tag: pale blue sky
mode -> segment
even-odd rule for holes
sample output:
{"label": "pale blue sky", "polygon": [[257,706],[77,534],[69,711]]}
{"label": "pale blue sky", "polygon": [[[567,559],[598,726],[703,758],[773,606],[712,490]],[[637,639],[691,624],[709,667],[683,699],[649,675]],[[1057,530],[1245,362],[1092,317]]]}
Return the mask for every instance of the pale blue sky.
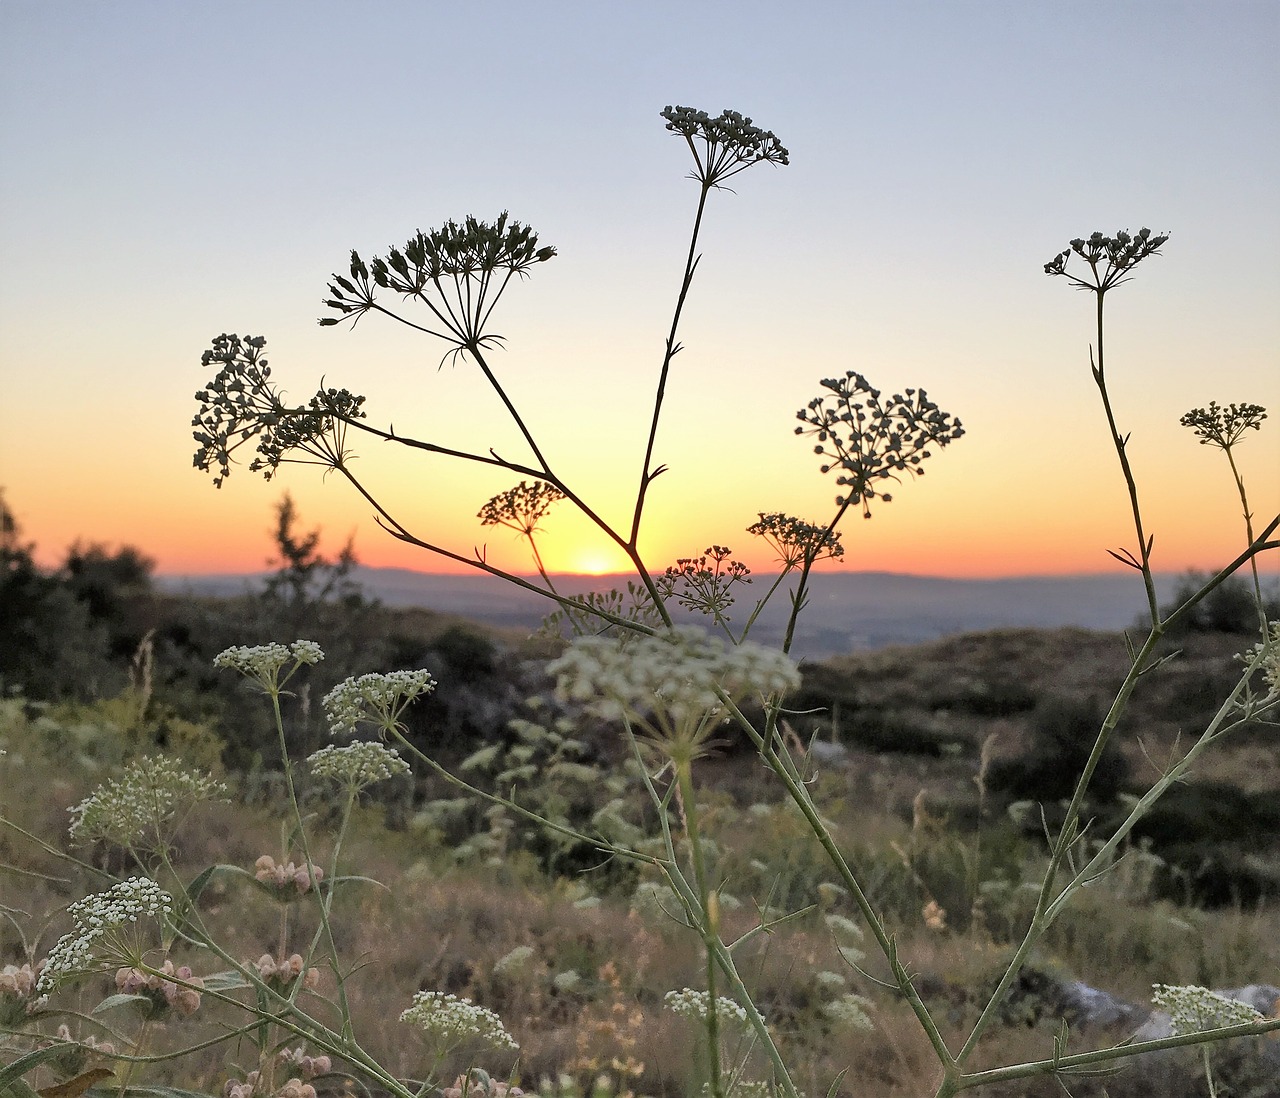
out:
{"label": "pale blue sky", "polygon": [[[218,494],[190,466],[189,426],[202,348],[221,330],[267,334],[278,377],[300,397],[320,378],[368,393],[371,413],[436,441],[512,445],[474,374],[434,370],[441,351],[370,320],[354,332],[315,327],[326,280],[354,246],[369,255],[448,218],[510,210],[561,252],[503,305],[504,380],[598,499],[610,495],[608,475],[633,479],[637,456],[613,461],[607,448],[639,440],[693,210],[685,152],[656,115],[667,102],[741,110],[777,133],[793,154],[791,167],[755,169],[712,205],[660,457],[673,467],[654,514],[659,529],[686,529],[652,543],[658,559],[735,538],[760,508],[820,516],[833,492],[789,430],[819,378],[856,368],[887,389],[923,384],[971,433],[874,522],[851,528],[860,566],[954,574],[1108,569],[1103,548],[1132,540],[1087,367],[1089,303],[1040,268],[1072,236],[1144,225],[1174,234],[1165,252],[1114,296],[1109,354],[1115,394],[1168,569],[1210,564],[1238,540],[1226,473],[1176,423],[1191,405],[1249,399],[1272,407],[1274,419],[1244,454],[1259,514],[1280,504],[1280,202],[1280,5],[1273,3],[854,3],[781,6],[757,3],[209,3],[0,1],[0,482],[31,537],[54,556],[76,535],[140,544],[172,571],[260,561],[270,502],[289,487],[307,518],[340,536],[355,528],[366,561],[433,567],[389,545],[349,490],[302,469],[265,486],[240,470]],[[443,525],[463,552],[484,536],[466,523],[498,484],[379,463],[369,460],[417,526]],[[583,414],[584,393],[609,376],[608,404]]]}

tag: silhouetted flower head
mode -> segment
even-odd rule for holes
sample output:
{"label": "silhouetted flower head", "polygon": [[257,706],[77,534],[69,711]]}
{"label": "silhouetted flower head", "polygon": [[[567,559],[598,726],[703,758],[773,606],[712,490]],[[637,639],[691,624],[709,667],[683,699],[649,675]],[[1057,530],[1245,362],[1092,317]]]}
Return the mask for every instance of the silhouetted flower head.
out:
{"label": "silhouetted flower head", "polygon": [[[1152,255],[1159,254],[1159,248],[1169,239],[1169,234],[1155,235],[1145,226],[1135,235],[1120,229],[1113,238],[1096,231],[1086,239],[1080,238],[1071,240],[1068,247],[1044,265],[1045,274],[1063,275],[1077,287],[1101,292],[1127,280],[1126,275],[1141,261]],[[1067,263],[1074,253],[1088,265],[1089,273],[1087,278],[1079,277],[1067,270]]]}
{"label": "silhouetted flower head", "polygon": [[715,186],[756,163],[765,162],[782,165],[789,164],[788,151],[773,134],[754,125],[751,118],[727,109],[713,119],[707,112],[684,106],[666,106],[661,113],[666,122],[666,128],[684,138],[694,156],[696,167],[691,176],[708,187]]}
{"label": "silhouetted flower head", "polygon": [[193,459],[194,468],[210,472],[216,465],[215,488],[228,476],[235,451],[255,439],[257,455],[249,465],[250,472],[262,471],[268,481],[282,462],[315,464],[338,469],[349,456],[345,445],[347,422],[367,418],[361,408],[365,398],[343,389],[320,389],[305,407],[285,405],[282,392],[270,381],[271,370],[263,353],[265,338],[223,334],[213,339],[212,348],[202,355],[204,365],[221,364],[216,377],[194,396],[200,407],[191,424],[198,447]]}
{"label": "silhouetted flower head", "polygon": [[679,558],[675,565],[667,568],[659,589],[673,594],[682,606],[719,619],[732,605],[735,600],[731,588],[738,583],[752,583],[749,567],[731,557],[731,550],[726,546],[713,545],[706,548],[701,556],[694,558]]}
{"label": "silhouetted flower head", "polygon": [[392,247],[385,258],[375,256],[367,266],[355,250],[351,252],[348,276],[334,274],[325,305],[342,315],[320,319],[321,326],[335,325],[349,319],[354,323],[371,310],[387,312],[377,301],[377,289],[386,289],[427,305],[441,329],[420,329],[456,345],[453,354],[501,342],[502,337],[485,330],[496,303],[512,276],[525,277],[533,266],[547,261],[558,254],[553,246],[540,246],[533,228],[511,219],[505,210],[492,224],[468,215],[461,224],[451,220],[429,232],[418,231],[402,248]]}
{"label": "silhouetted flower head", "polygon": [[527,537],[532,535],[537,528],[537,524],[546,514],[553,504],[565,498],[564,493],[551,484],[540,481],[530,484],[522,480],[517,486],[495,496],[488,501],[477,515],[483,526],[503,525]]}
{"label": "silhouetted flower head", "polygon": [[802,425],[794,430],[797,435],[816,435],[815,454],[832,459],[820,466],[822,473],[837,471],[836,483],[850,491],[835,498],[838,506],[861,501],[865,518],[870,518],[869,501],[877,497],[888,503],[893,496],[877,489],[882,480],[901,480],[900,474],[923,476],[922,462],[931,456],[930,445],[944,447],[965,434],[961,423],[929,400],[924,390],[908,389],[885,400],[862,375],[850,370],[843,378],[821,380],[821,385],[833,395],[833,405],[827,405],[827,396],[818,396],[796,414]]}
{"label": "silhouetted flower head", "polygon": [[1230,449],[1243,438],[1247,429],[1259,430],[1267,415],[1265,407],[1254,404],[1231,404],[1221,408],[1214,401],[1206,408],[1196,408],[1183,415],[1180,421],[1181,425],[1192,429],[1203,445],[1214,445],[1225,451]]}
{"label": "silhouetted flower head", "polygon": [[788,570],[806,563],[811,564],[822,559],[838,559],[844,555],[844,548],[840,543],[841,534],[783,513],[759,513],[759,521],[746,529],[748,533],[762,538],[775,548],[780,563]]}

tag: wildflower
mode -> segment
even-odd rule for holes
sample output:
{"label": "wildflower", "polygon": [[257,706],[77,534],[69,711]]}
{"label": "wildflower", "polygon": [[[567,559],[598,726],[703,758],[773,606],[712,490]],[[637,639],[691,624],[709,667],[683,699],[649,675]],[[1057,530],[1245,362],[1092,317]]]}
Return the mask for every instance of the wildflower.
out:
{"label": "wildflower", "polygon": [[877,497],[888,503],[893,496],[878,489],[883,481],[923,475],[922,462],[931,456],[930,445],[945,447],[965,434],[960,422],[927,398],[924,390],[909,389],[884,401],[863,375],[849,370],[843,378],[822,380],[820,384],[834,395],[834,407],[827,407],[825,396],[816,397],[795,414],[803,425],[794,429],[797,435],[816,435],[815,454],[831,459],[819,467],[824,474],[837,469],[836,484],[850,489],[847,495],[836,495],[837,507],[861,502],[864,518],[871,518],[870,501]]}
{"label": "wildflower", "polygon": [[565,498],[564,493],[551,484],[539,481],[532,484],[521,481],[519,485],[495,496],[488,501],[477,515],[483,526],[502,525],[530,538],[537,528],[537,524],[545,515],[553,504]]}
{"label": "wildflower", "polygon": [[1265,407],[1254,404],[1232,404],[1220,408],[1216,402],[1210,402],[1209,408],[1195,408],[1183,415],[1180,420],[1181,425],[1192,429],[1203,445],[1213,445],[1228,452],[1244,435],[1248,429],[1260,430],[1262,423],[1267,417]]}
{"label": "wildflower", "polygon": [[[266,338],[222,333],[202,355],[203,365],[220,364],[219,373],[194,397],[200,406],[191,423],[198,448],[192,461],[195,468],[205,471],[219,468],[213,482],[218,489],[229,474],[233,452],[256,438],[257,455],[248,467],[251,472],[262,471],[269,481],[281,463],[288,461],[338,468],[347,460],[346,435],[348,425],[366,417],[361,408],[365,398],[343,389],[319,390],[305,406],[287,406],[283,393],[270,380],[271,369],[262,354]],[[303,457],[288,457],[297,450]]]}
{"label": "wildflower", "polygon": [[[735,702],[751,695],[767,696],[786,692],[800,685],[797,667],[785,654],[748,642],[734,647],[694,626],[684,626],[630,639],[625,645],[610,637],[580,637],[547,669],[557,677],[557,690],[563,698],[584,703],[604,719],[634,719],[646,725],[658,737],[698,739],[722,713],[724,696]],[[647,724],[650,716],[658,727]]]}
{"label": "wildflower", "polygon": [[291,862],[277,864],[272,856],[264,854],[255,861],[255,878],[276,892],[276,898],[284,902],[298,898],[317,886],[324,876],[324,869],[313,864],[298,866]]}
{"label": "wildflower", "polygon": [[212,778],[185,770],[174,760],[152,756],[132,763],[119,778],[100,786],[86,799],[68,810],[73,817],[69,835],[74,841],[85,842],[102,840],[130,847],[147,837],[163,843],[165,830],[183,810],[200,801],[225,798],[227,787]]}
{"label": "wildflower", "polygon": [[680,604],[689,609],[694,609],[718,619],[734,603],[734,597],[730,592],[735,583],[751,584],[750,569],[739,561],[730,558],[730,548],[714,545],[707,548],[701,557],[678,559],[676,565],[667,569],[664,578],[665,586],[674,592],[678,584],[684,589],[675,593]]}
{"label": "wildflower", "polygon": [[1248,664],[1261,657],[1259,668],[1267,688],[1267,699],[1280,697],[1280,621],[1269,622],[1269,630],[1265,641],[1256,644],[1248,651],[1237,656],[1241,662]]}
{"label": "wildflower", "polygon": [[410,766],[396,751],[376,742],[362,741],[352,743],[344,747],[326,746],[307,758],[313,776],[329,778],[357,793],[377,782],[410,772]]}
{"label": "wildflower", "polygon": [[1205,988],[1191,985],[1177,986],[1154,984],[1152,1000],[1153,1004],[1170,1015],[1170,1021],[1174,1035],[1184,1035],[1237,1025],[1263,1021],[1263,1016],[1251,1005],[1222,995]]}
{"label": "wildflower", "polygon": [[491,1011],[455,995],[431,991],[419,991],[414,995],[411,1006],[400,1015],[400,1019],[446,1047],[451,1047],[473,1038],[482,1040],[500,1049],[518,1052],[519,1046],[506,1030],[500,1018]]}
{"label": "wildflower", "polygon": [[849,940],[862,941],[866,935],[860,924],[838,913],[828,912],[823,915],[824,921],[834,937],[838,940]]}
{"label": "wildflower", "polygon": [[261,1074],[256,1070],[248,1073],[242,1081],[228,1080],[223,1089],[224,1098],[253,1098]]}
{"label": "wildflower", "polygon": [[854,993],[846,993],[823,1005],[822,1012],[828,1021],[838,1028],[868,1030],[873,1027],[869,1014],[871,1004],[867,999]]}
{"label": "wildflower", "polygon": [[501,342],[501,337],[483,330],[512,275],[526,276],[532,267],[556,256],[555,247],[541,246],[532,228],[512,219],[505,210],[492,224],[468,215],[461,224],[451,220],[438,229],[418,233],[401,248],[391,248],[386,258],[374,257],[368,265],[352,250],[348,277],[335,274],[324,304],[342,315],[319,320],[323,327],[349,320],[354,324],[374,306],[379,287],[421,301],[433,313],[440,330],[421,329],[455,344],[455,353]]}
{"label": "wildflower", "polygon": [[323,704],[333,735],[353,735],[359,723],[375,724],[386,734],[399,728],[399,718],[411,701],[434,690],[435,681],[427,670],[367,674],[343,680],[324,697]]}
{"label": "wildflower", "polygon": [[749,534],[761,537],[774,547],[785,571],[801,565],[809,566],[823,559],[839,559],[845,554],[839,533],[782,513],[759,513],[759,521],[746,529]]}
{"label": "wildflower", "polygon": [[[1138,263],[1152,255],[1159,254],[1159,250],[1169,238],[1169,234],[1153,235],[1149,229],[1144,227],[1135,235],[1120,229],[1113,238],[1096,231],[1087,239],[1078,238],[1071,240],[1068,247],[1044,265],[1045,274],[1062,275],[1077,287],[1101,293],[1127,280],[1127,275]],[[1089,268],[1089,278],[1081,278],[1067,272],[1066,264],[1073,253],[1082,258]]]}
{"label": "wildflower", "polygon": [[76,975],[93,970],[101,955],[103,961],[113,959],[131,962],[141,956],[142,948],[136,925],[142,919],[162,920],[172,913],[172,898],[153,881],[142,877],[130,877],[105,892],[92,894],[71,905],[68,911],[76,928],[58,940],[50,951],[37,983],[37,989],[43,994],[54,990],[59,984]]}
{"label": "wildflower", "polygon": [[[318,644],[312,641],[298,640],[287,646],[278,642],[256,646],[233,646],[218,654],[213,661],[215,667],[232,669],[255,681],[269,694],[275,694],[302,665],[313,665],[323,660],[324,655]],[[293,664],[281,678],[281,672],[289,663]]]}
{"label": "wildflower", "polygon": [[315,1057],[308,1056],[302,1046],[291,1050],[286,1048],[279,1051],[276,1056],[277,1065],[296,1070],[303,1081],[308,1081],[318,1076],[328,1074],[332,1069],[331,1057],[323,1054]]}
{"label": "wildflower", "polygon": [[732,110],[726,110],[713,119],[706,112],[683,106],[667,106],[660,113],[666,121],[666,129],[684,138],[694,157],[696,168],[692,176],[707,188],[720,185],[723,181],[756,163],[765,162],[781,165],[789,164],[789,153],[771,131],[763,130],[753,124],[752,119]]}
{"label": "wildflower", "polygon": [[[156,1017],[169,1009],[183,1017],[189,1017],[199,1009],[204,979],[194,976],[189,966],[174,967],[172,960],[166,960],[159,972],[148,972],[132,967],[119,968],[115,977],[116,987],[121,993],[146,996],[152,1004],[149,1016]],[[165,977],[176,977],[175,981]]]}
{"label": "wildflower", "polygon": [[35,994],[42,964],[33,967],[29,962],[19,966],[7,964],[0,971],[0,1028],[15,1027],[37,1010],[42,999]]}
{"label": "wildflower", "polygon": [[318,969],[306,967],[302,956],[296,953],[286,959],[278,961],[269,954],[263,954],[256,962],[246,963],[246,967],[252,967],[263,982],[282,992],[287,991],[300,976],[304,989],[313,990],[319,985],[320,974]]}
{"label": "wildflower", "polygon": [[571,969],[554,974],[552,984],[557,993],[564,994],[572,993],[582,985],[582,976],[578,971]]}
{"label": "wildflower", "polygon": [[525,945],[515,947],[496,962],[493,967],[494,976],[505,977],[517,976],[527,968],[535,952],[532,946]]}
{"label": "wildflower", "polygon": [[[669,991],[664,997],[664,1005],[678,1015],[699,1023],[706,1021],[710,999],[709,993],[684,987],[678,991]],[[731,1021],[743,1026],[747,1025],[747,1014],[744,1008],[732,1000],[718,995],[715,1002],[718,1019]]]}
{"label": "wildflower", "polygon": [[506,1082],[493,1079],[488,1073],[479,1068],[470,1068],[466,1074],[457,1076],[452,1086],[441,1089],[443,1098],[520,1098],[524,1093],[521,1089]]}

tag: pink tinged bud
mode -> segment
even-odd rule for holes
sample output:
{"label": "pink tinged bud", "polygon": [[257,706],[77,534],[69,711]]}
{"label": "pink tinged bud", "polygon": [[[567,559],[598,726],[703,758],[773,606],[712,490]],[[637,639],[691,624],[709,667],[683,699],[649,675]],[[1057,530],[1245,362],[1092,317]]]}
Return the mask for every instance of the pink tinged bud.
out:
{"label": "pink tinged bud", "polygon": [[201,1002],[201,993],[189,988],[180,988],[171,1001],[171,1005],[178,1014],[184,1017],[189,1017],[199,1009]]}

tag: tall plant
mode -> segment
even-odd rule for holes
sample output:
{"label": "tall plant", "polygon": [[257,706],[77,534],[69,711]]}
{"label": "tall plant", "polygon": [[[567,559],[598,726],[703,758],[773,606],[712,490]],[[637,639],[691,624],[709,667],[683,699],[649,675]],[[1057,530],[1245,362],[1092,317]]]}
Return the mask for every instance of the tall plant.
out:
{"label": "tall plant", "polygon": [[[1104,298],[1168,240],[1147,230],[1075,240],[1044,269],[1096,295],[1096,337],[1092,369],[1132,507],[1137,547],[1113,554],[1140,573],[1149,606],[1149,636],[1130,650],[1131,668],[1101,723],[1046,861],[1033,911],[1006,971],[963,1042],[952,1045],[918,991],[894,934],[869,898],[867,873],[832,834],[786,726],[786,696],[799,680],[790,650],[814,565],[842,553],[840,524],[852,509],[868,518],[898,484],[923,473],[925,460],[963,435],[961,423],[916,388],[886,396],[857,371],[820,381],[821,393],[797,412],[797,435],[811,439],[822,473],[835,476],[835,505],[817,521],[764,512],[749,530],[776,549],[781,575],[744,616],[734,612],[748,573],[723,545],[659,570],[639,551],[648,495],[662,472],[657,441],[687,296],[698,269],[700,232],[711,194],[756,164],[786,165],[790,154],[773,134],[732,110],[714,117],[688,107],[666,107],[661,116],[692,155],[698,201],[626,524],[614,526],[560,472],[505,389],[489,356],[503,341],[493,326],[496,308],[511,285],[557,254],[528,227],[511,219],[451,221],[367,262],[357,252],[329,287],[327,326],[378,313],[444,342],[444,359],[475,368],[503,403],[528,452],[516,459],[479,444],[471,451],[447,447],[371,424],[361,395],[323,387],[303,405],[290,403],[272,378],[261,337],[218,336],[203,360],[218,372],[198,396],[195,464],[223,484],[242,446],[253,445],[250,468],[271,477],[287,462],[314,464],[339,473],[374,508],[379,523],[397,539],[544,595],[578,636],[551,667],[565,701],[618,725],[635,760],[658,827],[653,842],[617,842],[547,819],[542,824],[582,845],[654,868],[666,880],[676,917],[700,945],[702,991],[676,994],[673,1009],[701,1025],[708,1093],[720,1098],[749,1082],[748,1061],[726,1057],[726,1033],[750,1033],[767,1086],[792,1098],[797,1088],[778,1042],[737,962],[740,945],[799,913],[766,914],[744,938],[726,941],[721,916],[721,886],[703,840],[698,794],[702,757],[727,724],[749,740],[823,849],[938,1060],[937,1098],[1003,1081],[1094,1072],[1141,1052],[1269,1032],[1280,1023],[1240,1011],[1158,1040],[1072,1053],[1065,1026],[1042,1059],[995,1068],[974,1068],[974,1056],[1035,946],[1078,892],[1109,869],[1138,821],[1214,742],[1280,705],[1280,626],[1268,627],[1201,737],[1151,786],[1111,835],[1084,843],[1083,806],[1095,772],[1166,632],[1230,574],[1273,548],[1280,515],[1255,531],[1248,517],[1248,546],[1173,612],[1162,615],[1155,601],[1152,550],[1123,433],[1108,392],[1103,353]],[[403,755],[370,738],[315,754],[309,767],[343,789],[338,837],[326,874],[315,863],[282,731],[280,745],[302,865],[259,864],[257,879],[288,898],[311,896],[317,929],[297,959],[266,957],[255,966],[238,960],[207,932],[196,903],[209,875],[185,884],[165,860],[165,845],[136,852],[146,883],[115,884],[105,898],[72,910],[78,924],[39,978],[50,993],[109,962],[127,965],[156,998],[199,992],[243,1013],[229,1035],[276,1032],[303,1038],[358,1078],[400,1098],[420,1098],[435,1076],[407,1081],[366,1053],[352,1022],[332,907],[347,819],[366,785],[414,765],[510,812],[538,820],[517,798],[476,789],[407,737],[404,707],[436,685],[421,671],[348,679],[325,699],[330,726],[339,741],[373,733]],[[407,526],[358,475],[349,444],[353,432],[466,463],[503,469],[521,482],[482,505],[480,522],[510,526],[529,541],[539,577],[524,579]],[[557,591],[542,564],[534,536],[549,507],[573,506],[626,555],[635,572],[629,591],[596,598]],[[441,1049],[472,1038],[509,1051],[513,1042],[498,1019],[472,1004],[424,990],[401,1016]],[[247,676],[270,700],[278,729],[286,682],[321,657],[316,646],[301,642],[224,652],[219,664]],[[781,651],[764,648],[748,638],[761,609],[787,583],[791,610]],[[180,939],[227,965],[215,979],[196,980],[158,959]],[[336,1003],[311,1004],[307,982],[313,959],[336,976]],[[38,1048],[0,1072],[0,1088],[51,1054]],[[711,631],[673,624],[677,605],[700,611],[710,619]],[[177,797],[205,787],[159,772]],[[156,926],[157,937],[144,941],[130,920]],[[472,1079],[485,1094],[497,1093],[490,1075]],[[396,295],[417,314],[385,303]],[[1257,671],[1266,685],[1250,692]]]}

